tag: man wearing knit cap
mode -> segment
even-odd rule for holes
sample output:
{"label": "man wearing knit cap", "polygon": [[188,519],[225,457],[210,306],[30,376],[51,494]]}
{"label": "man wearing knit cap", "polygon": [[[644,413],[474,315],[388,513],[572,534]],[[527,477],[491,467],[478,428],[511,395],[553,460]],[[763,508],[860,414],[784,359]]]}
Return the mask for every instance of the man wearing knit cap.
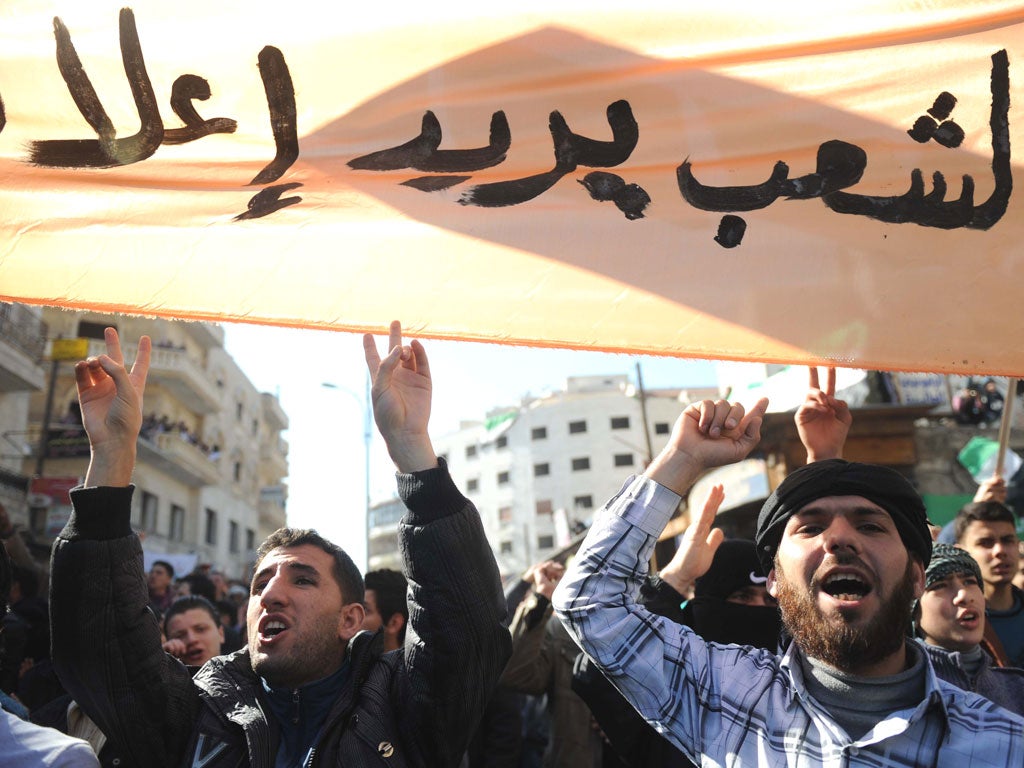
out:
{"label": "man wearing knit cap", "polygon": [[[923,505],[910,484],[892,470],[835,459],[814,463],[791,474],[767,501],[760,515],[755,539],[770,593],[778,600],[784,626],[794,640],[781,658],[767,650],[708,643],[689,630],[648,612],[635,601],[655,544],[681,498],[705,470],[743,460],[756,445],[767,401],[761,400],[750,412],[721,400],[691,404],[682,413],[665,448],[640,477],[632,478],[598,515],[575,560],[553,596],[555,610],[574,638],[639,712],[696,763],[705,765],[852,766],[1024,766],[1024,720],[984,699],[938,679],[917,644],[908,639],[912,601],[922,594],[931,545]],[[711,526],[719,501],[714,494],[685,536],[686,566],[695,574],[706,568],[723,535]],[[833,391],[821,397],[827,408]]]}
{"label": "man wearing knit cap", "polygon": [[913,615],[916,635],[940,678],[967,690],[973,691],[1017,714],[1024,715],[1024,669],[996,667],[985,647],[985,599],[981,569],[972,556],[964,550],[947,544],[936,544],[925,575],[925,591],[915,606]]}

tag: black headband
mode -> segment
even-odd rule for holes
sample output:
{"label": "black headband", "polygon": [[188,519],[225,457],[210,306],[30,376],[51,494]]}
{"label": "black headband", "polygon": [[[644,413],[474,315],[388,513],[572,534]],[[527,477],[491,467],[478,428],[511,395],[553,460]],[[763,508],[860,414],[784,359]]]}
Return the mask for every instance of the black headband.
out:
{"label": "black headband", "polygon": [[820,498],[838,496],[861,496],[890,513],[905,547],[925,565],[930,561],[932,544],[925,507],[919,495],[907,480],[896,471],[883,466],[832,459],[809,464],[792,472],[766,501],[758,517],[755,539],[759,559],[766,573],[774,567],[774,559],[787,522],[793,514],[811,502]]}

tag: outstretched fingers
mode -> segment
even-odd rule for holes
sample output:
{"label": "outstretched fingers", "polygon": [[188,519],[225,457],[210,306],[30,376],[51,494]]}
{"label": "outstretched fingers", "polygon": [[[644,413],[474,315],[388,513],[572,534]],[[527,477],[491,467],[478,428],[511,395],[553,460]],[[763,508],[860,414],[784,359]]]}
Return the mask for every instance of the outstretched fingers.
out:
{"label": "outstretched fingers", "polygon": [[699,519],[698,529],[699,533],[702,537],[706,538],[711,528],[718,510],[725,497],[723,485],[716,485],[712,487],[706,500]]}
{"label": "outstretched fingers", "polygon": [[809,366],[809,388],[813,392],[810,394],[824,395],[826,400],[834,397],[836,384],[836,369],[833,365],[826,368],[826,383],[824,389],[821,388],[818,370],[817,366]]}
{"label": "outstretched fingers", "polygon": [[[392,321],[389,327],[389,338],[387,352],[383,360],[380,356],[374,336],[370,333],[364,334],[363,339],[364,356],[371,379],[374,383],[375,391],[379,380],[389,381],[403,353],[401,342],[401,323],[397,321]],[[377,374],[383,374],[382,378]]]}
{"label": "outstretched fingers", "polygon": [[401,346],[394,346],[384,359],[379,359],[375,370],[370,370],[373,377],[372,389],[375,396],[389,387],[395,372],[401,362],[403,350]]}
{"label": "outstretched fingers", "polygon": [[690,546],[691,554],[684,558],[689,561],[688,569],[695,570],[694,577],[699,576],[706,572],[718,547],[724,539],[724,533],[721,528],[712,528],[718,510],[725,497],[723,485],[715,485],[711,489],[700,514],[691,523],[684,536],[692,542]]}
{"label": "outstretched fingers", "polygon": [[375,378],[381,362],[375,339],[372,334],[367,333],[363,335],[363,343],[364,355],[369,373],[371,378]]}
{"label": "outstretched fingers", "polygon": [[389,344],[388,348],[389,352],[396,347],[402,347],[402,334],[400,321],[391,321],[389,328]]}
{"label": "outstretched fingers", "polygon": [[151,338],[145,335],[140,337],[135,360],[129,373],[129,377],[136,390],[141,394],[144,390],[150,364],[151,356]]}
{"label": "outstretched fingers", "polygon": [[123,366],[123,354],[121,348],[118,334],[115,328],[111,327],[104,328],[104,338],[107,350],[106,355],[116,363]]}

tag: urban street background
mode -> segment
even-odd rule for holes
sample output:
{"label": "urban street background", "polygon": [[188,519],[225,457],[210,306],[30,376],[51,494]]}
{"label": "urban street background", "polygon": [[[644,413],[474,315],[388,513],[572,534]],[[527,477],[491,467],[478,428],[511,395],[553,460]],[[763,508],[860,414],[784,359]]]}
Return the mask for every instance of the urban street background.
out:
{"label": "urban street background", "polygon": [[[361,568],[366,563],[364,431],[366,372],[360,334],[225,323],[225,347],[258,390],[277,394],[288,419],[289,467],[287,512],[289,525],[314,528],[346,549]],[[715,372],[712,362],[431,340],[424,342],[430,361],[435,390],[430,428],[433,437],[456,430],[461,420],[482,420],[490,408],[517,403],[521,397],[563,388],[567,376],[626,374],[634,381],[639,360],[646,388],[714,386]],[[395,493],[394,468],[374,425],[371,427],[370,498],[372,504],[391,498]],[[377,342],[381,349],[387,340],[384,328]]]}

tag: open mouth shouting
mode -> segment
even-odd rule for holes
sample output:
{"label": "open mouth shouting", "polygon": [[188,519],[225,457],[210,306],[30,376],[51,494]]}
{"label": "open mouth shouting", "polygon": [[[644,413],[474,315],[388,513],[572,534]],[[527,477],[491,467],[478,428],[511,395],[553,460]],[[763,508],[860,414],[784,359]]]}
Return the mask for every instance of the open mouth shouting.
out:
{"label": "open mouth shouting", "polygon": [[980,613],[970,609],[959,612],[956,618],[956,622],[965,629],[970,630],[976,630],[980,625],[981,617]]}
{"label": "open mouth shouting", "polygon": [[821,582],[819,590],[843,606],[850,606],[857,605],[868,595],[872,592],[872,588],[867,579],[853,571],[837,571],[830,572]]}
{"label": "open mouth shouting", "polygon": [[288,632],[289,626],[284,617],[276,614],[270,614],[261,618],[258,625],[258,639],[261,647],[271,647],[279,642],[282,637]]}

